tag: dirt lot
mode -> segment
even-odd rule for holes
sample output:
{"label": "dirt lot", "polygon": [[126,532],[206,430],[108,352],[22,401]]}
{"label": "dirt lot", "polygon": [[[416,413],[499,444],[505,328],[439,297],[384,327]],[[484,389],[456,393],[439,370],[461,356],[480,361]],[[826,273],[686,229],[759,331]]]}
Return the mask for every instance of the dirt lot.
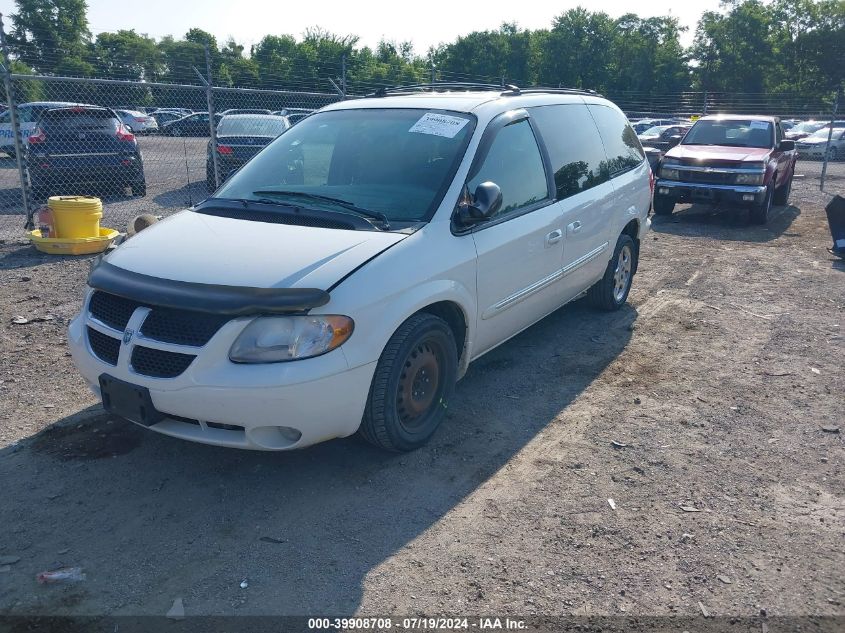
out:
{"label": "dirt lot", "polygon": [[[474,364],[459,387],[447,422],[428,447],[408,455],[386,455],[351,437],[287,455],[240,452],[187,443],[107,419],[75,373],[65,348],[65,324],[78,308],[89,261],[36,255],[3,218],[0,252],[0,553],[20,560],[0,569],[0,614],[163,614],[181,597],[187,614],[413,615],[506,614],[698,615],[704,607],[711,615],[821,615],[845,617],[845,462],[843,456],[845,393],[845,266],[826,253],[830,240],[816,183],[809,178],[795,183],[792,206],[779,208],[768,228],[750,227],[732,211],[691,208],[653,224],[628,307],[615,314],[594,313],[579,301],[559,311]],[[88,580],[74,585],[40,586],[35,574],[62,565],[83,566]],[[52,320],[13,325],[14,315]]]}

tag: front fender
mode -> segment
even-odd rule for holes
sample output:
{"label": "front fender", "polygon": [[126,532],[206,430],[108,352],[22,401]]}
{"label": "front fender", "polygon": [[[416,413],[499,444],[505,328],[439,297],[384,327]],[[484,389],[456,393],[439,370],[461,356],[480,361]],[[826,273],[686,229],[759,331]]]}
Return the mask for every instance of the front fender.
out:
{"label": "front fender", "polygon": [[[426,307],[439,302],[452,302],[462,311],[466,327],[466,334],[463,349],[458,351],[459,357],[459,377],[465,372],[470,357],[475,330],[476,305],[474,291],[459,281],[447,279],[435,279],[384,296],[354,311],[355,329],[354,334],[343,348],[350,367],[351,368],[378,360],[389,339],[402,323],[414,314]],[[325,312],[329,312],[333,303],[325,307]]]}

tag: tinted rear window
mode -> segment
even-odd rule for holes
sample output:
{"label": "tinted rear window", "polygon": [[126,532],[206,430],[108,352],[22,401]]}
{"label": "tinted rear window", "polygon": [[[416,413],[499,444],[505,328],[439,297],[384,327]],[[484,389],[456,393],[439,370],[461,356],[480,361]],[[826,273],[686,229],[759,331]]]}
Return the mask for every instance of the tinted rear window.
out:
{"label": "tinted rear window", "polygon": [[548,150],[554,177],[557,199],[564,199],[609,180],[605,152],[595,124],[585,105],[576,104],[537,107],[528,109],[538,127]]}
{"label": "tinted rear window", "polygon": [[282,133],[287,127],[285,120],[280,118],[264,117],[260,116],[252,117],[224,117],[218,123],[217,134],[223,136],[229,135],[262,136],[275,137]]}
{"label": "tinted rear window", "polygon": [[45,112],[42,117],[42,122],[52,128],[68,130],[117,130],[119,126],[119,121],[111,112],[103,110],[70,110],[57,110]]}
{"label": "tinted rear window", "polygon": [[601,105],[589,105],[588,107],[597,125],[608,159],[609,172],[612,177],[638,166],[643,162],[645,155],[636,134],[622,114],[614,108]]}

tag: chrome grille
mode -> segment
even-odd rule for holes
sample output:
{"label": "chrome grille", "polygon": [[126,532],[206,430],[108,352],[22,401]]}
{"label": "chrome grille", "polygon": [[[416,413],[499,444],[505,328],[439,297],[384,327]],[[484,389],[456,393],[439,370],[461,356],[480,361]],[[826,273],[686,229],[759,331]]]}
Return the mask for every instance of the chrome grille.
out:
{"label": "chrome grille", "polygon": [[131,359],[131,364],[134,371],[140,374],[160,378],[173,378],[182,374],[188,367],[194,359],[194,355],[166,351],[140,346],[136,346],[133,351]]}
{"label": "chrome grille", "polygon": [[[142,337],[133,349],[130,362],[134,373],[159,378],[173,378],[182,374],[197,355],[143,346],[143,339],[153,340],[162,343],[199,348],[207,344],[225,323],[229,321],[229,317],[190,310],[180,310],[141,303],[106,292],[98,290],[93,293],[89,302],[89,317],[114,331],[107,334],[88,326],[88,338],[91,349],[96,357],[113,366],[117,365],[121,340],[132,316],[137,308],[142,307],[150,309],[139,328]],[[127,343],[132,340],[131,332],[127,332]]]}
{"label": "chrome grille", "polygon": [[117,366],[120,346],[120,340],[102,333],[88,326],[87,334],[90,347],[94,354],[101,360],[113,366]]}

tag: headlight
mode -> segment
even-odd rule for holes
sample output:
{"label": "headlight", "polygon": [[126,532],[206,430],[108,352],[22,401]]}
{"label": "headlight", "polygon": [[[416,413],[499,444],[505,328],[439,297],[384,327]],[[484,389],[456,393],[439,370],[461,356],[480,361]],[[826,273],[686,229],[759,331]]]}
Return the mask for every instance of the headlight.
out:
{"label": "headlight", "polygon": [[765,174],[763,171],[759,173],[738,173],[736,176],[736,184],[751,185],[758,185],[763,183],[764,178]]}
{"label": "headlight", "polygon": [[305,315],[297,316],[260,317],[251,322],[238,337],[230,349],[229,355],[230,361],[244,363],[264,363],[279,362],[303,359],[321,355],[338,347],[350,337],[354,328],[354,323],[350,317],[331,315]]}
{"label": "headlight", "polygon": [[664,178],[668,180],[680,180],[679,171],[673,166],[661,166],[660,171],[660,177]]}

